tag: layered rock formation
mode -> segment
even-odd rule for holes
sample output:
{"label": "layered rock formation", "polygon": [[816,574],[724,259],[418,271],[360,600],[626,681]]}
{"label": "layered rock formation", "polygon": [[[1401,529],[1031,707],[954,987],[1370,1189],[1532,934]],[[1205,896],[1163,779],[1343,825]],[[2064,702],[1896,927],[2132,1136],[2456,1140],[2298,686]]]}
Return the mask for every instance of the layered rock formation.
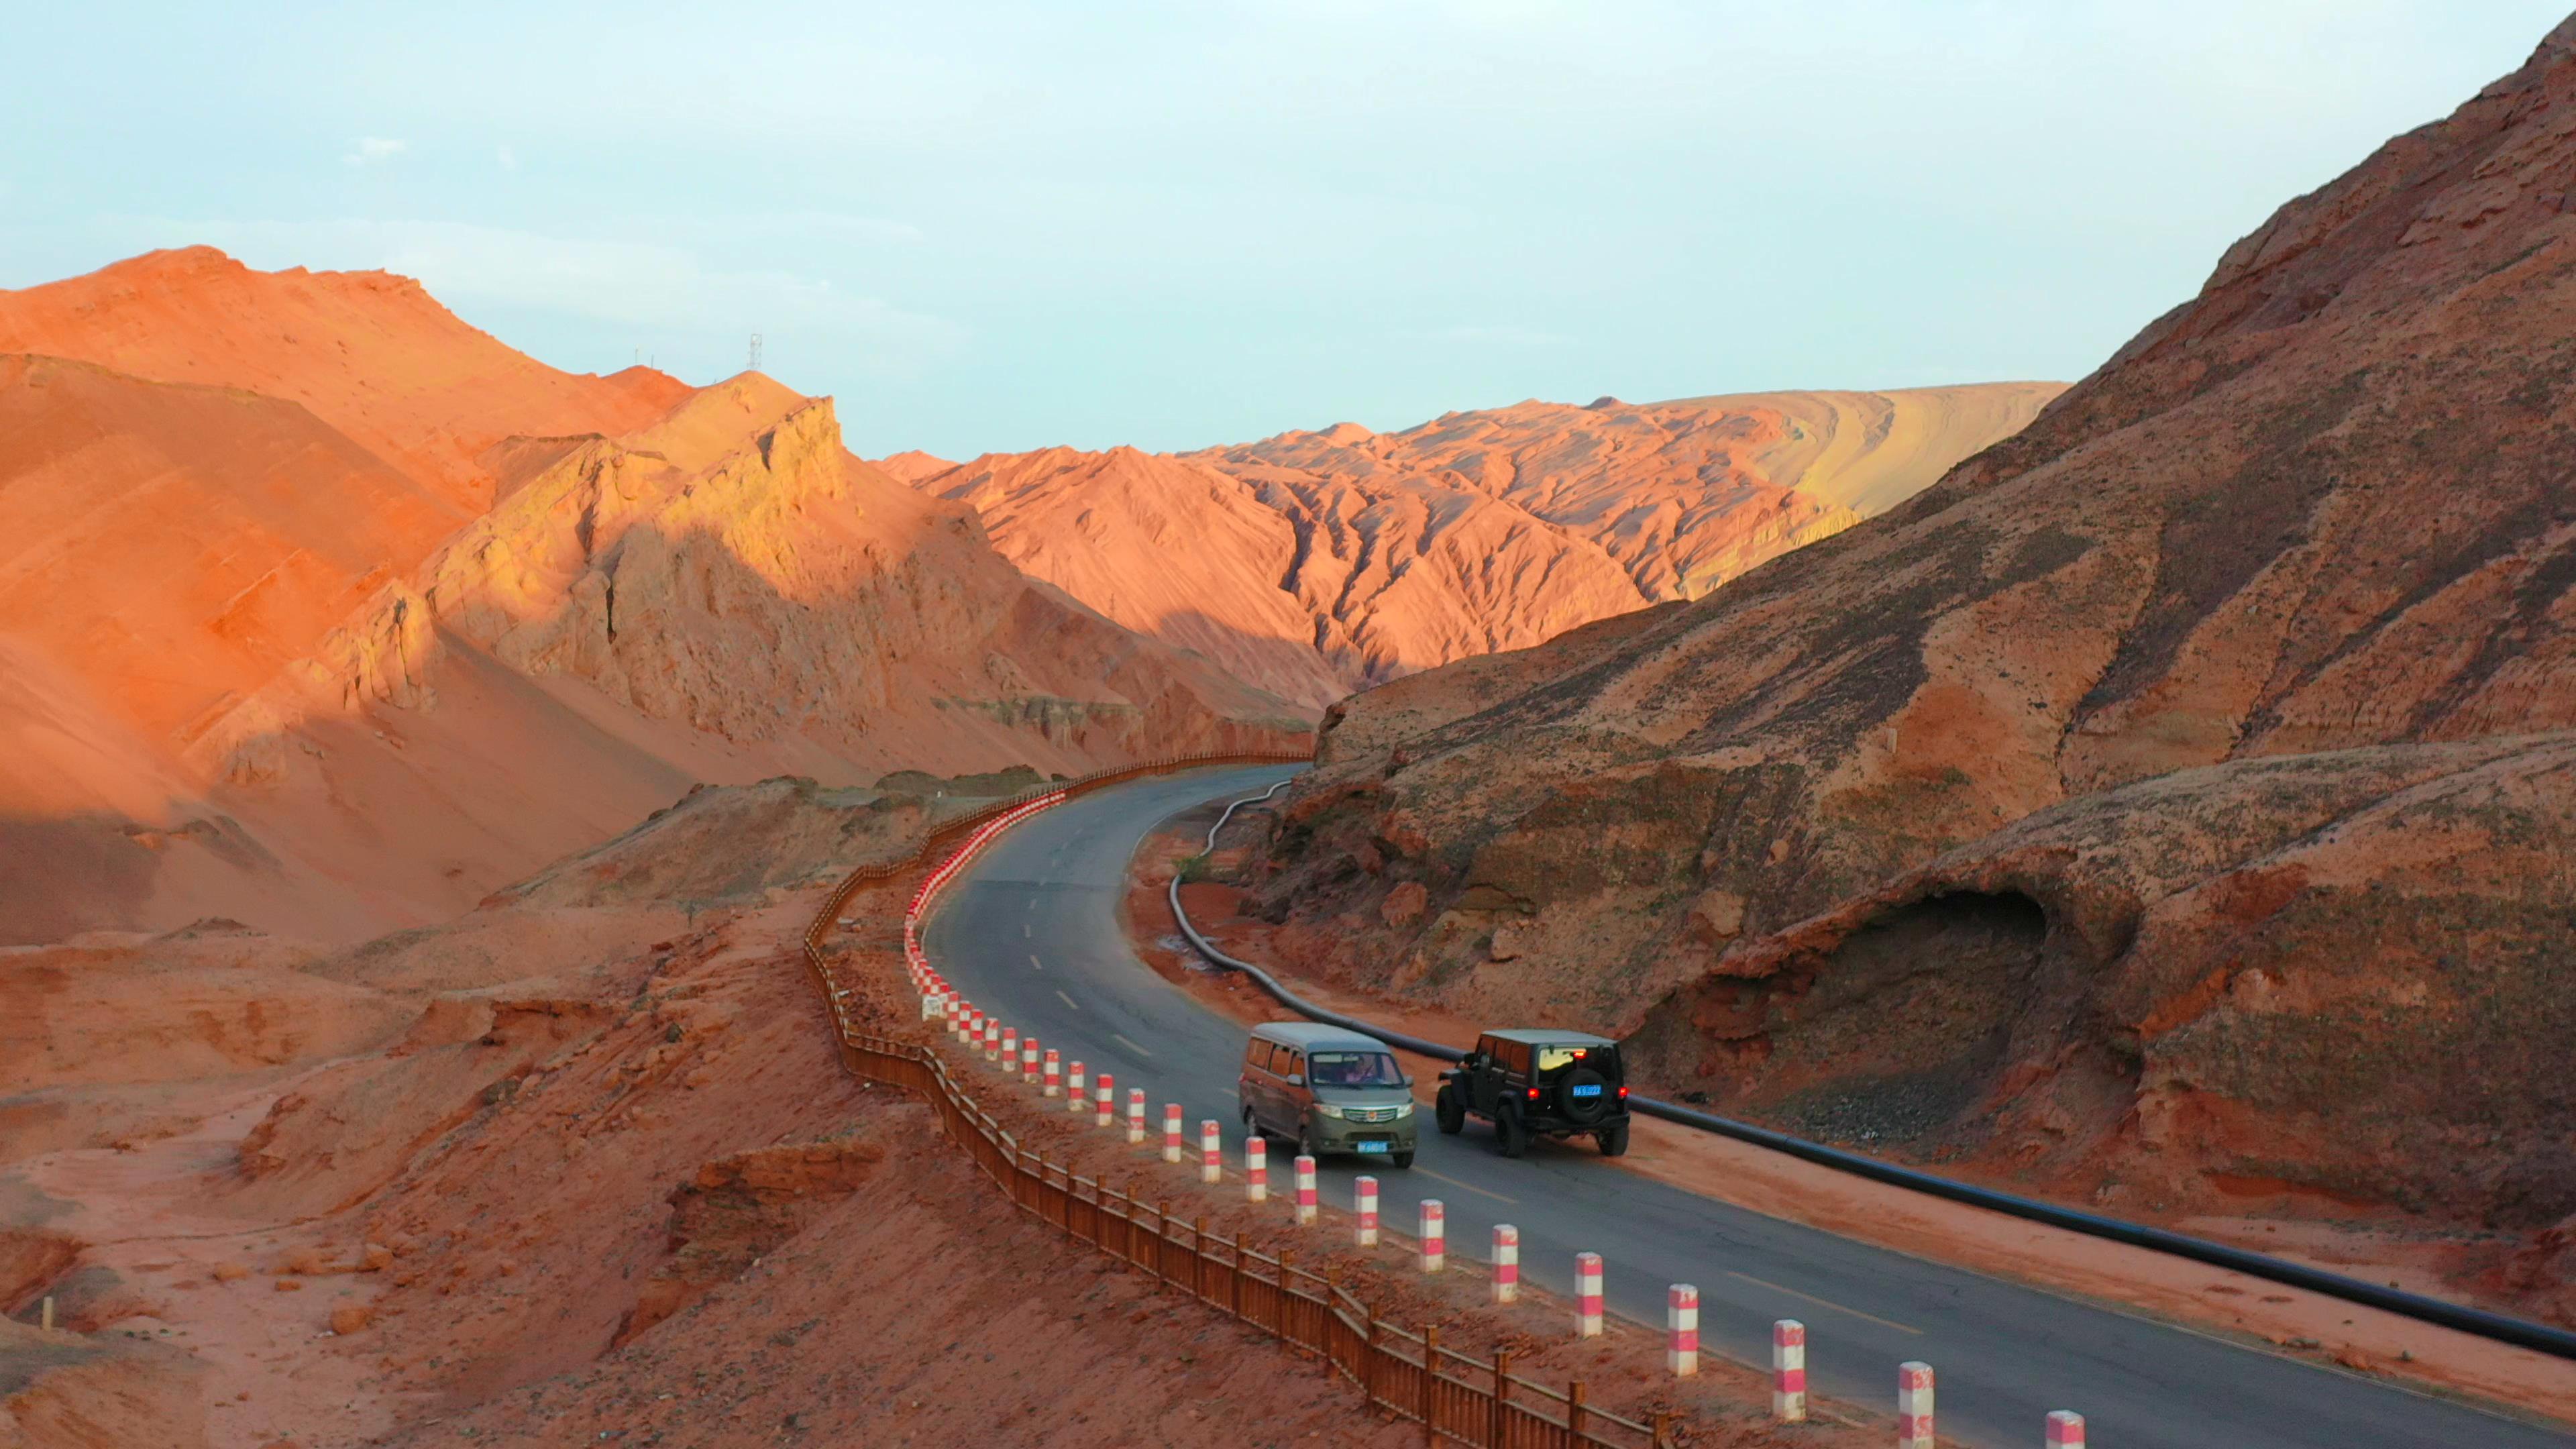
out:
{"label": "layered rock formation", "polygon": [[45,941],[93,927],[167,926],[212,913],[329,937],[450,913],[544,861],[621,829],[693,784],[797,772],[854,784],[896,767],[1081,769],[1156,754],[1295,741],[1307,725],[1296,709],[1030,581],[992,549],[972,511],[915,493],[849,454],[831,406],[752,374],[703,390],[642,372],[595,379],[554,372],[463,325],[402,278],[253,272],[202,249],[144,257],[89,277],[0,296],[0,345],[42,345],[95,360],[0,356],[0,740],[0,942]]}
{"label": "layered rock formation", "polygon": [[918,453],[885,462],[914,485],[975,505],[1012,561],[1128,626],[1203,653],[1253,684],[1320,706],[1373,683],[1472,656],[1531,646],[1574,627],[1666,600],[1695,597],[1773,556],[1838,531],[1901,500],[1965,456],[2023,426],[2060,388],[2030,383],[1866,393],[1791,393],[1702,398],[1632,407],[1607,398],[1585,407],[1537,403],[1452,415],[1385,436],[1351,424],[1173,457],[1126,449],[991,455],[945,470]]}
{"label": "layered rock formation", "polygon": [[2199,296],[2156,322],[2032,423],[1883,517],[1776,560],[1705,597],[1560,641],[1528,658],[1429,673],[1359,696],[1327,722],[1326,760],[1287,808],[1263,909],[1300,928],[1311,969],[1427,994],[1481,1015],[1570,1019],[1636,1036],[1662,1086],[1817,1132],[2158,1207],[2254,1200],[2415,1208],[2518,1229],[2576,1211],[2576,1161],[2558,1127],[2575,1106],[2563,934],[2576,894],[2558,860],[2571,826],[2564,731],[2576,730],[2570,512],[2576,454],[2576,21],[2518,72],[2277,215],[2226,254]]}

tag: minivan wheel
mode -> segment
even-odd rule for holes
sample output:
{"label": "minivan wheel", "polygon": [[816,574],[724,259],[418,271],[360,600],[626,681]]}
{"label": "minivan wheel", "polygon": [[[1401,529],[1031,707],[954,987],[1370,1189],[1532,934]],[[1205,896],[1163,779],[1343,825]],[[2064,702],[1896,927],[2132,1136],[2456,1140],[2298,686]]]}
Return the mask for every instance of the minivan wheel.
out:
{"label": "minivan wheel", "polygon": [[1415,1156],[1415,1152],[1407,1150],[1391,1154],[1391,1161],[1394,1168],[1401,1169],[1408,1169],[1412,1164]]}
{"label": "minivan wheel", "polygon": [[1625,1154],[1629,1144],[1629,1123],[1623,1122],[1602,1129],[1595,1135],[1603,1155],[1616,1158]]}
{"label": "minivan wheel", "polygon": [[1528,1129],[1523,1125],[1516,1109],[1507,1106],[1498,1113],[1496,1119],[1496,1146],[1501,1155],[1507,1158],[1519,1158],[1525,1154],[1530,1140]]}
{"label": "minivan wheel", "polygon": [[1439,1131],[1446,1135],[1457,1135],[1463,1128],[1465,1117],[1464,1109],[1449,1086],[1442,1086],[1435,1096],[1435,1120]]}

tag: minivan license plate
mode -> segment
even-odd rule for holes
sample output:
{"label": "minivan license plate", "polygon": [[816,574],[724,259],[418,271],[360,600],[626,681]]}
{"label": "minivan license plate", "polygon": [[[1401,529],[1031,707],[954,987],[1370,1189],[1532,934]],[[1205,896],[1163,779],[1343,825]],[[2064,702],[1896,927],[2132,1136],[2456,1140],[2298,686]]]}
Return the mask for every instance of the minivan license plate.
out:
{"label": "minivan license plate", "polygon": [[1355,1144],[1357,1150],[1362,1153],[1383,1153],[1389,1151],[1389,1144],[1381,1141],[1362,1141]]}
{"label": "minivan license plate", "polygon": [[1602,1088],[1599,1084],[1577,1084],[1572,1089],[1573,1095],[1579,1098],[1586,1097],[1597,1097],[1601,1094]]}

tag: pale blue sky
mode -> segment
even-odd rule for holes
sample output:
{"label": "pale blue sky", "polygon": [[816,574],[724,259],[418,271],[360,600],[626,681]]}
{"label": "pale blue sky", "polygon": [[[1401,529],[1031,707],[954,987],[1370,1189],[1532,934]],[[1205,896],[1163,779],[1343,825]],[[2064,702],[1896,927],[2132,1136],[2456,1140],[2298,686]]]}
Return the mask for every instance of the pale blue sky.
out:
{"label": "pale blue sky", "polygon": [[1676,5],[1530,0],[1197,0],[1169,3],[423,6],[16,5],[7,26],[12,87],[0,94],[0,287],[55,279],[154,246],[210,241],[259,266],[390,267],[419,276],[460,314],[557,366],[606,371],[643,352],[696,383],[739,369],[748,332],[766,334],[766,369],[800,390],[834,393],[860,452],[922,447],[954,456],[1051,444],[1187,447],[1354,419],[1381,428],[1531,396],[1564,400],[2077,376],[2202,281],[2221,250],[2275,208],[2518,65],[2571,0],[1786,1]]}

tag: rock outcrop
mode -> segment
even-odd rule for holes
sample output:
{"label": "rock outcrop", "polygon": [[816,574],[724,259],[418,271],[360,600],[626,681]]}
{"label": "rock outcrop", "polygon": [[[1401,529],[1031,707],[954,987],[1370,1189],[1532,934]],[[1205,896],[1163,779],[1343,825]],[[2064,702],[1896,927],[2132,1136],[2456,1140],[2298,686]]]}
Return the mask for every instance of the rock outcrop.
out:
{"label": "rock outcrop", "polygon": [[[2156,322],[2038,418],[1886,515],[1771,562],[1708,595],[1508,659],[1426,674],[1349,701],[1327,725],[1324,764],[1286,806],[1261,907],[1312,942],[1309,969],[1414,988],[1484,1015],[1549,1014],[1636,1035],[1669,1088],[1841,1137],[2053,1180],[2073,1192],[2134,1170],[2164,1203],[2224,1199],[2228,1184],[2526,1227],[2575,1207],[2554,1086],[2571,1078],[2563,927],[2576,893],[2548,860],[2571,826],[2562,732],[2576,730],[2576,527],[2576,21],[2511,76],[2281,212],[2226,254],[2199,296]],[[1429,894],[1419,924],[1390,927],[1378,906],[1409,885]],[[1514,954],[1498,962],[1486,941],[1508,921]]]}
{"label": "rock outcrop", "polygon": [[1569,629],[1666,600],[1695,597],[1771,557],[1829,535],[1902,499],[1968,454],[2022,427],[2060,388],[2033,383],[1863,393],[1760,394],[1631,406],[1606,399],[1587,407],[1534,403],[1452,415],[1383,436],[1352,423],[1173,457],[1125,449],[989,455],[941,472],[919,454],[903,456],[899,477],[979,510],[1006,556],[1125,625],[1203,654],[1259,687],[1321,708],[1355,689],[1459,659],[1535,645]]}

